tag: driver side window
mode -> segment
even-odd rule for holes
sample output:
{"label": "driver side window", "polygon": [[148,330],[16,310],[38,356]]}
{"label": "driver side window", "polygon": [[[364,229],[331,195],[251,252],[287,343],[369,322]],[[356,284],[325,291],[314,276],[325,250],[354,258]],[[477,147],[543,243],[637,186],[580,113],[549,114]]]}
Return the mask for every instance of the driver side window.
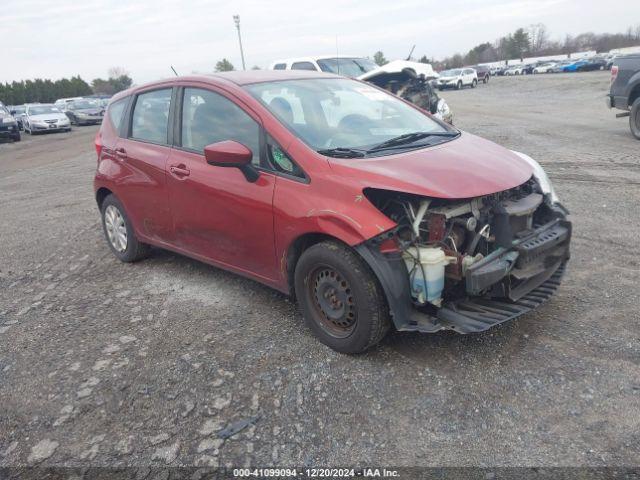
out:
{"label": "driver side window", "polygon": [[239,107],[223,96],[212,91],[195,88],[185,88],[182,107],[181,147],[203,154],[204,147],[210,144],[228,140],[234,140],[248,147],[253,153],[252,164],[260,165],[260,126],[252,118]]}

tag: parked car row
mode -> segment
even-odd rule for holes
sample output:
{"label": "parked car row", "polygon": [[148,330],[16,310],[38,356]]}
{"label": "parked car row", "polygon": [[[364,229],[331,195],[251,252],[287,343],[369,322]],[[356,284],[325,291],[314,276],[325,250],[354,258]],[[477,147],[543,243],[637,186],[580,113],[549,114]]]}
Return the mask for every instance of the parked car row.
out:
{"label": "parked car row", "polygon": [[[94,97],[77,97],[57,99],[55,103],[29,103],[21,105],[11,105],[6,107],[0,103],[0,138],[7,137],[16,141],[20,140],[20,131],[31,134],[48,131],[49,132],[70,131],[72,125],[93,125],[101,123],[110,97],[102,96]],[[14,123],[17,129],[17,136],[13,131],[12,127]]]}
{"label": "parked car row", "polygon": [[509,66],[491,67],[489,70],[491,75],[506,76],[515,76],[531,74],[574,72],[590,71],[611,69],[612,58],[601,56],[597,56],[585,59],[569,59],[558,61],[539,61],[532,63]]}

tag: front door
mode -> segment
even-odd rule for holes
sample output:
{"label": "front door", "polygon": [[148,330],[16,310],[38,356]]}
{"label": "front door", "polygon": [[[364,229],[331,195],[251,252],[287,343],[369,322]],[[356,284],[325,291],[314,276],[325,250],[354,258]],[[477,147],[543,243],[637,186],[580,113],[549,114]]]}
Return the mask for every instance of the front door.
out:
{"label": "front door", "polygon": [[210,90],[186,87],[183,91],[182,110],[175,113],[182,117],[180,138],[176,139],[178,146],[171,150],[167,164],[167,180],[170,206],[172,214],[176,246],[183,250],[246,273],[250,273],[268,280],[276,279],[277,265],[275,256],[272,203],[276,176],[263,171],[255,183],[248,182],[242,172],[236,168],[211,166],[205,160],[203,151],[206,145],[226,140],[236,140],[252,150],[256,166],[260,161],[260,126],[251,116],[226,97]]}

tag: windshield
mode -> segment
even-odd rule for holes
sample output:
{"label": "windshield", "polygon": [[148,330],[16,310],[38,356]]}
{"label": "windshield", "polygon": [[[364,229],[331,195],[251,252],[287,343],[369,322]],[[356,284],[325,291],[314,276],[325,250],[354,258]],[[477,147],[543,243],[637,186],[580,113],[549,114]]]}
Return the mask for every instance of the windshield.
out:
{"label": "windshield", "polygon": [[447,70],[440,73],[441,76],[457,76],[461,74],[461,69],[454,69],[452,70]]}
{"label": "windshield", "polygon": [[0,104],[0,113],[6,114],[10,114],[9,110],[7,108]]}
{"label": "windshield", "polygon": [[82,100],[80,101],[76,101],[72,102],[72,107],[75,109],[88,109],[100,107],[97,101]]}
{"label": "windshield", "polygon": [[11,108],[14,110],[15,110],[16,114],[20,114],[25,112],[26,108],[23,106],[15,106]]}
{"label": "windshield", "polygon": [[57,108],[52,105],[37,105],[39,106],[35,106],[29,107],[29,115],[38,115],[54,113],[60,113],[60,112]]}
{"label": "windshield", "polygon": [[335,149],[365,149],[402,135],[418,132],[427,132],[435,134],[450,134],[455,130],[450,130],[433,120],[428,116],[392,95],[366,84],[348,79],[332,78],[334,79],[307,79],[253,84],[244,87],[284,124],[307,144],[316,150]]}
{"label": "windshield", "polygon": [[378,67],[373,61],[365,58],[331,58],[329,59],[322,59],[317,61],[322,71],[352,77],[357,77]]}

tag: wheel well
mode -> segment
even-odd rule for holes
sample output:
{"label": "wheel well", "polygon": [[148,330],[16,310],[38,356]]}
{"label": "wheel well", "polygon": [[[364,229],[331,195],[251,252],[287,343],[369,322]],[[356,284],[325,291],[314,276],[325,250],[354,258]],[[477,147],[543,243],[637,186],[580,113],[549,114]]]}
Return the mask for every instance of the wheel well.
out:
{"label": "wheel well", "polygon": [[340,239],[326,234],[318,233],[307,233],[295,239],[291,244],[286,254],[286,259],[287,279],[289,292],[293,300],[295,297],[295,286],[294,277],[296,264],[304,251],[314,245],[328,240],[337,241],[343,243]]}
{"label": "wheel well", "polygon": [[104,187],[102,187],[97,190],[96,195],[96,201],[98,205],[99,209],[103,208],[102,207],[102,204],[105,198],[110,194],[112,194],[112,192],[108,189]]}
{"label": "wheel well", "polygon": [[640,97],[640,84],[639,82],[632,90],[629,96],[628,105],[630,107],[632,106],[634,101],[638,98]]}

